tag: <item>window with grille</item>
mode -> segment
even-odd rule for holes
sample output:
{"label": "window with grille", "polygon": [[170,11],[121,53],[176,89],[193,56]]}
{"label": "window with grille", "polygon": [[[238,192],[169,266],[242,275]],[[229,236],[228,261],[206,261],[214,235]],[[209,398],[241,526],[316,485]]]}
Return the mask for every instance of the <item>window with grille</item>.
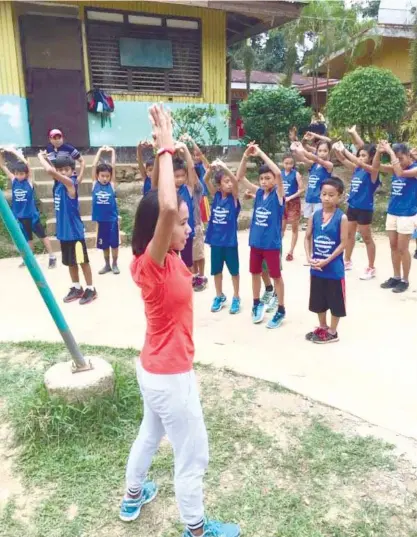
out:
{"label": "window with grille", "polygon": [[[201,94],[202,67],[201,62],[201,25],[199,19],[185,19],[155,15],[87,10],[86,25],[89,63],[92,86],[113,93],[139,93],[152,94],[157,93],[190,95],[197,96]],[[153,51],[152,44],[158,45],[155,41],[170,42],[172,49],[172,68],[140,67],[132,67],[122,66],[120,51],[120,40],[126,43],[126,38],[143,41],[148,39]],[[159,54],[157,45],[154,54]]]}

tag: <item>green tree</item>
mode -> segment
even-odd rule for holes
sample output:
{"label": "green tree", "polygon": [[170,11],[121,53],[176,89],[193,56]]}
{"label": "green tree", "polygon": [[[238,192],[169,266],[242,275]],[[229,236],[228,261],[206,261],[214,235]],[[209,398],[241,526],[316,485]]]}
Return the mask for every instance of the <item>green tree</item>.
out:
{"label": "green tree", "polygon": [[255,139],[268,154],[272,155],[276,153],[279,147],[280,142],[287,139],[289,129],[294,125],[300,128],[307,126],[310,122],[311,116],[311,109],[306,107],[304,98],[294,89],[281,86],[274,90],[255,90],[250,93],[248,99],[240,104],[240,113],[244,123],[245,133],[245,143]]}
{"label": "green tree", "polygon": [[174,122],[174,135],[177,140],[182,135],[187,133],[195,140],[198,145],[205,146],[215,146],[221,144],[221,138],[219,132],[219,127],[223,126],[227,126],[228,117],[228,113],[219,114],[214,105],[201,106],[191,105],[179,109],[173,112],[172,115]]}
{"label": "green tree", "polygon": [[387,129],[390,133],[394,134],[404,114],[407,102],[406,97],[406,92],[399,78],[393,75],[391,71],[374,67],[358,68],[352,72],[345,75],[339,84],[331,91],[327,105],[327,115],[332,127],[347,127],[355,124],[359,126],[363,135],[367,134],[370,139],[374,139],[375,130],[379,128]]}

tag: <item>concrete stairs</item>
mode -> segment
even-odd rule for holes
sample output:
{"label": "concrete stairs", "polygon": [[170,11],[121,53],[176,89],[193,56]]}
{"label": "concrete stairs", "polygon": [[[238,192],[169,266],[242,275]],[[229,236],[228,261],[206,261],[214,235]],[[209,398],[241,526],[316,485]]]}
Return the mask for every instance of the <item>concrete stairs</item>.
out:
{"label": "concrete stairs", "polygon": [[[47,174],[43,168],[35,166],[31,168],[33,180],[37,196],[39,200],[39,209],[46,217],[46,230],[47,234],[50,238],[52,247],[54,251],[59,251],[61,246],[55,236],[56,228],[56,223],[54,207],[54,201],[52,195],[52,191],[54,182],[49,174]],[[92,188],[93,182],[91,178],[91,165],[86,165],[85,178],[79,188],[79,195],[80,213],[85,229],[85,237],[87,248],[96,248],[96,230],[97,224],[91,220],[92,206]],[[121,244],[126,244],[126,234],[120,230],[120,236]],[[120,216],[119,218],[119,226],[120,224]]]}

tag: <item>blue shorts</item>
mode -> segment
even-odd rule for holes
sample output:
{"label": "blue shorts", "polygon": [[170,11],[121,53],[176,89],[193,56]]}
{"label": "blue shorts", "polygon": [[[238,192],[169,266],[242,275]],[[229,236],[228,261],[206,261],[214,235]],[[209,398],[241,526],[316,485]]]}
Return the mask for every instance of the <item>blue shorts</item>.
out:
{"label": "blue shorts", "polygon": [[235,276],[239,275],[239,264],[238,247],[229,247],[211,246],[211,274],[212,276],[223,273],[224,262],[225,263],[231,275]]}
{"label": "blue shorts", "polygon": [[114,222],[98,222],[97,241],[97,245],[96,245],[98,249],[106,250],[110,248],[118,248],[120,243],[119,234],[119,227],[118,220]]}

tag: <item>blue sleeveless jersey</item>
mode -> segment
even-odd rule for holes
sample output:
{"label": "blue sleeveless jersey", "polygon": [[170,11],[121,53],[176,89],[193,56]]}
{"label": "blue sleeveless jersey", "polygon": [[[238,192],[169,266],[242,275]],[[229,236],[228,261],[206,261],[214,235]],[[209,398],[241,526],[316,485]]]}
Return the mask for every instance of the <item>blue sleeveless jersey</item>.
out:
{"label": "blue sleeveless jersey", "polygon": [[239,200],[235,205],[235,200],[232,194],[228,194],[225,198],[221,194],[218,190],[215,194],[211,208],[211,214],[207,229],[205,242],[211,246],[226,247],[238,247],[237,232],[237,220],[241,208]]}
{"label": "blue sleeveless jersey", "polygon": [[104,185],[97,181],[96,180],[92,193],[92,220],[98,222],[114,222],[118,221],[118,213],[115,190],[110,182]]}
{"label": "blue sleeveless jersey", "polygon": [[182,199],[186,202],[189,212],[189,216],[188,223],[191,229],[190,237],[194,237],[195,222],[194,219],[194,203],[188,187],[188,186],[184,184],[178,189],[178,193]]}
{"label": "blue sleeveless jersey", "polygon": [[[417,178],[404,178],[393,175],[392,179],[390,199],[387,212],[392,215],[397,216],[413,216],[417,214]],[[406,169],[408,170],[417,167],[416,161]]]}
{"label": "blue sleeveless jersey", "polygon": [[150,191],[152,186],[151,183],[151,177],[147,176],[146,176],[144,181],[143,190],[143,195],[145,195]]}
{"label": "blue sleeveless jersey", "polygon": [[[326,225],[322,225],[323,210],[316,211],[313,216],[313,230],[312,228],[313,251],[312,258],[320,260],[327,259],[341,243],[341,221],[344,214],[338,207],[331,219]],[[343,256],[343,252],[327,265],[320,271],[311,268],[311,274],[320,278],[339,280],[343,279],[345,275]]]}
{"label": "blue sleeveless jersey", "polygon": [[[80,215],[79,208],[78,195],[76,192],[76,197],[73,199],[69,197],[67,189],[64,184],[58,182],[55,186],[55,197],[54,197],[56,221],[56,235],[59,241],[75,241],[84,239],[84,227]],[[77,185],[75,185],[76,191],[77,189]]]}
{"label": "blue sleeveless jersey", "polygon": [[381,184],[379,178],[373,183],[371,179],[371,173],[358,166],[352,176],[350,193],[348,200],[348,205],[353,209],[357,209],[370,211],[374,211],[374,196],[377,189]]}
{"label": "blue sleeveless jersey", "polygon": [[321,203],[320,195],[321,191],[321,185],[327,178],[331,177],[331,173],[327,171],[327,169],[317,163],[314,163],[310,170],[307,189],[305,199],[306,203]]}
{"label": "blue sleeveless jersey", "polygon": [[291,196],[297,192],[298,190],[298,184],[296,178],[297,171],[294,168],[287,176],[285,170],[283,170],[285,169],[281,170],[282,178],[284,189],[284,193],[285,197],[287,197]]}
{"label": "blue sleeveless jersey", "polygon": [[207,185],[205,183],[204,179],[206,171],[206,170],[202,162],[194,165],[194,167],[196,172],[201,184],[202,184],[203,188],[203,196],[208,196],[209,192],[208,191]]}
{"label": "blue sleeveless jersey", "polygon": [[277,250],[281,249],[282,235],[281,229],[284,210],[284,204],[280,204],[278,199],[276,187],[264,198],[265,191],[259,188],[256,194],[252,220],[250,230],[249,241],[249,245],[258,249],[273,250]]}
{"label": "blue sleeveless jersey", "polygon": [[39,219],[39,213],[36,207],[34,195],[34,190],[28,179],[19,182],[15,177],[12,182],[12,211],[16,219],[21,219],[30,218],[34,221]]}

